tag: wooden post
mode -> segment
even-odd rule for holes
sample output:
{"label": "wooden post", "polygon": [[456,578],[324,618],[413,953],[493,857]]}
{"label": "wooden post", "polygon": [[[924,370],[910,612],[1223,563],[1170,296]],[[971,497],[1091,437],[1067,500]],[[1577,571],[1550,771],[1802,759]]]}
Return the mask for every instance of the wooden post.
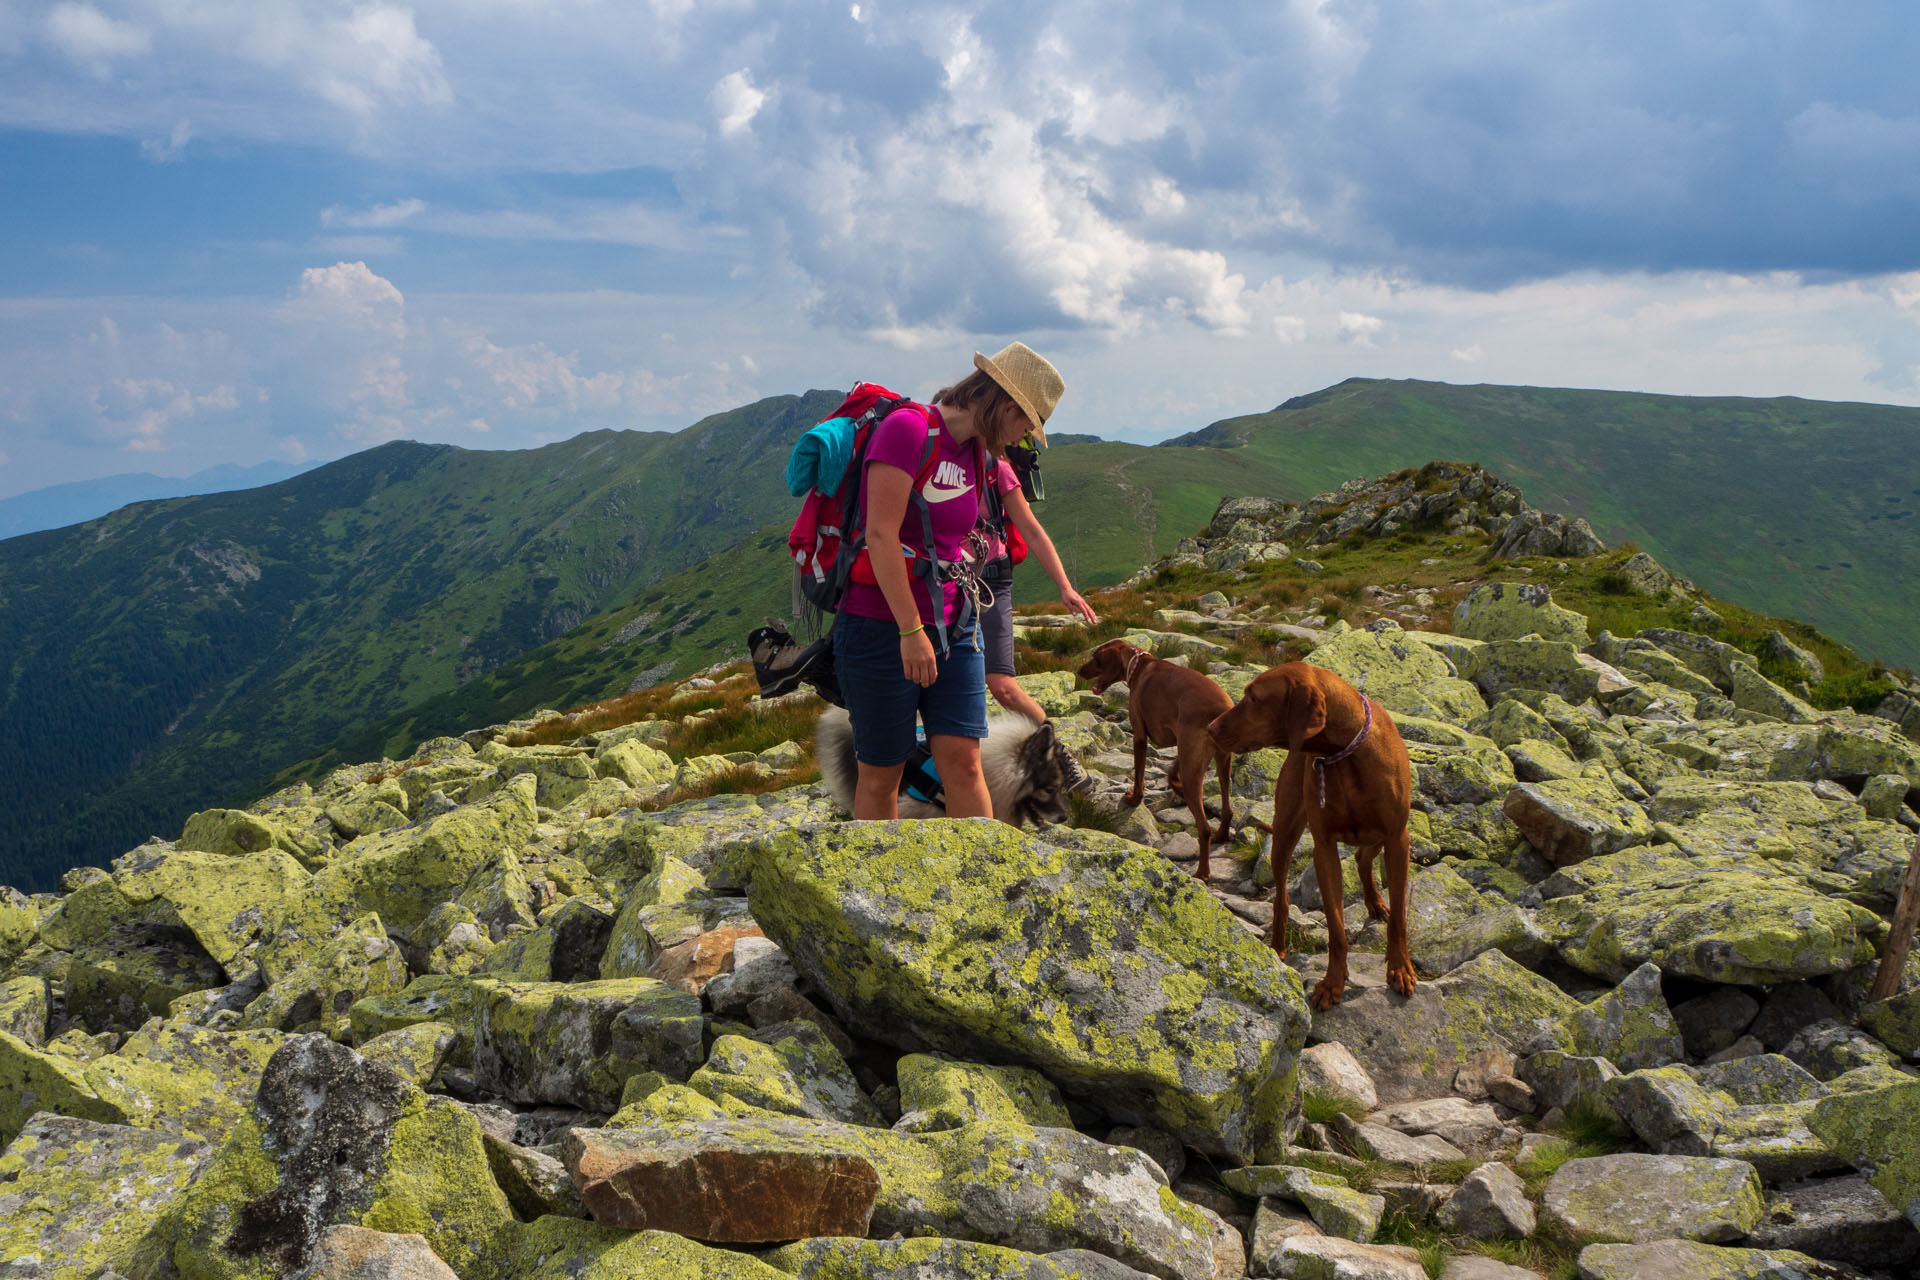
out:
{"label": "wooden post", "polygon": [[1890,937],[1874,982],[1867,997],[1870,1002],[1889,998],[1898,991],[1900,981],[1920,920],[1920,838],[1916,838],[1914,850],[1901,888],[1892,920]]}

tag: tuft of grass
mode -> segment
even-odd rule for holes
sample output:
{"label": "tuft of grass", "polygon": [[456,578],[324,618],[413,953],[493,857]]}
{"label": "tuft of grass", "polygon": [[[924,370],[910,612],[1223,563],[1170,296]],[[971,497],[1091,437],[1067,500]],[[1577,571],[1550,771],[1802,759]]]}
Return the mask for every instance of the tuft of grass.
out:
{"label": "tuft of grass", "polygon": [[1429,1277],[1438,1278],[1454,1251],[1447,1237],[1431,1225],[1397,1209],[1389,1209],[1382,1217],[1373,1243],[1413,1248],[1418,1252],[1422,1266]]}
{"label": "tuft of grass", "polygon": [[1343,1094],[1307,1090],[1302,1093],[1302,1112],[1307,1121],[1318,1124],[1332,1124],[1336,1115],[1345,1115],[1355,1119],[1362,1119],[1367,1113],[1367,1109],[1355,1099]]}
{"label": "tuft of grass", "polygon": [[1080,829],[1117,833],[1124,824],[1126,815],[1122,810],[1105,807],[1083,792],[1069,792],[1067,796],[1068,817],[1067,825]]}
{"label": "tuft of grass", "polygon": [[803,700],[771,706],[743,699],[725,705],[691,723],[678,725],[667,737],[662,748],[675,757],[748,751],[756,753],[788,741],[811,742],[819,715],[825,703],[811,695]]}

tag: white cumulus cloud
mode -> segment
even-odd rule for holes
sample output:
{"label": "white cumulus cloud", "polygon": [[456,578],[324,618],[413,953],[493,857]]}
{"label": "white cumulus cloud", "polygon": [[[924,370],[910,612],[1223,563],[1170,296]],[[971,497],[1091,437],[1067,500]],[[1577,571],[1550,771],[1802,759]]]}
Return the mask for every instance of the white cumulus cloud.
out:
{"label": "white cumulus cloud", "polygon": [[149,31],[138,25],[110,17],[91,4],[64,2],[53,6],[46,15],[43,28],[49,41],[65,55],[100,77],[107,75],[115,62],[147,53],[152,45]]}

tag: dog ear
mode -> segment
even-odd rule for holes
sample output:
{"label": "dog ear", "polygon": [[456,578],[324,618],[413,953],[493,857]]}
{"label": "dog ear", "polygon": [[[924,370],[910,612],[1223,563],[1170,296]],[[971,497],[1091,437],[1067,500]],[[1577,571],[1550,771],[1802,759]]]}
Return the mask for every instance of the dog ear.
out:
{"label": "dog ear", "polygon": [[1048,759],[1056,748],[1056,736],[1051,723],[1043,721],[1021,746],[1021,756],[1028,764],[1029,772]]}
{"label": "dog ear", "polygon": [[1286,739],[1289,752],[1302,750],[1307,740],[1320,733],[1326,728],[1326,705],[1324,696],[1317,684],[1303,679],[1292,682],[1288,698]]}

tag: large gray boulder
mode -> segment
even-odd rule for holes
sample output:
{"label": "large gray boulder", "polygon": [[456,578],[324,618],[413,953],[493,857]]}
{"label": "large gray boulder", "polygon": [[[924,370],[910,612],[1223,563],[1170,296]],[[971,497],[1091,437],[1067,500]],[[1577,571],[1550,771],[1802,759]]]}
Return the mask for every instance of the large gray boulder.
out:
{"label": "large gray boulder", "polygon": [[910,1050],[937,1050],[970,1060],[1023,1062],[1098,1105],[1145,1117],[1199,1151],[1244,1161],[1282,1148],[1298,1104],[1294,1064],[1309,1022],[1301,980],[1190,878],[1146,849],[1115,837],[1083,832],[1041,839],[993,822],[936,820],[890,824],[830,824],[782,833],[757,842],[751,854],[753,914],[845,1023],[871,1037]]}
{"label": "large gray boulder", "polygon": [[1569,1160],[1549,1178],[1542,1195],[1542,1220],[1577,1239],[1634,1243],[1673,1239],[1712,1242],[1735,1241],[1757,1225],[1765,1209],[1760,1182],[1751,1166],[1738,1161],[1680,1156],[1627,1154]]}

